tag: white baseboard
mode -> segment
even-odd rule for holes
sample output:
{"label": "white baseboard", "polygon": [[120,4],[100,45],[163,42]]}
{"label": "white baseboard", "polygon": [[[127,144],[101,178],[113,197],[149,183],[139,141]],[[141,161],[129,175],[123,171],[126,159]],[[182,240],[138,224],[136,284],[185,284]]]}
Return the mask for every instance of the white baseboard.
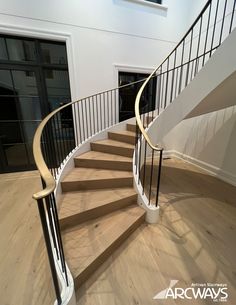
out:
{"label": "white baseboard", "polygon": [[227,171],[225,171],[221,169],[203,161],[197,159],[185,154],[179,152],[174,150],[167,150],[169,151],[164,151],[164,157],[175,157],[186,161],[206,171],[211,175],[220,179],[234,186],[236,186],[236,175],[233,174]]}

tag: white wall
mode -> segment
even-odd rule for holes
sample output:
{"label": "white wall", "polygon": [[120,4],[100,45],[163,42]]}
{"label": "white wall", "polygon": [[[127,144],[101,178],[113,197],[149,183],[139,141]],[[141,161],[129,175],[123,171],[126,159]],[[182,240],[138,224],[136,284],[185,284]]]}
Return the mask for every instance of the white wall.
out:
{"label": "white wall", "polygon": [[17,34],[63,40],[67,37],[68,60],[69,64],[72,98],[77,99],[117,85],[117,79],[114,75],[114,64],[147,68],[155,68],[174,46],[187,29],[191,19],[189,12],[196,11],[192,7],[192,1],[186,0],[173,1],[169,0],[164,0],[163,4],[167,6],[167,10],[142,5],[126,0],[72,0],[68,1],[62,0],[43,0],[39,1],[17,0],[8,1],[0,0],[0,32],[8,32]]}
{"label": "white wall", "polygon": [[166,150],[174,150],[184,157],[190,157],[190,161],[191,161],[209,170],[218,175],[223,179],[235,185],[236,185],[236,164],[235,160],[236,152],[236,106],[232,107],[215,112],[203,115],[196,118],[188,119],[183,121],[164,137],[162,142]]}

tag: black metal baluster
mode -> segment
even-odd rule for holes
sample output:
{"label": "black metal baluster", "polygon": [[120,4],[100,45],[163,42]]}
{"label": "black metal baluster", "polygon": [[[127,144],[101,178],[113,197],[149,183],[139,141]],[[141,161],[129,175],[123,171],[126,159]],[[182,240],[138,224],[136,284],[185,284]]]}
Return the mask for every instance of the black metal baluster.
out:
{"label": "black metal baluster", "polygon": [[158,172],[157,181],[156,196],[156,202],[155,204],[157,208],[158,205],[159,192],[160,184],[161,171],[162,163],[162,155],[163,151],[162,148],[159,152],[159,163]]}
{"label": "black metal baluster", "polygon": [[100,131],[103,130],[103,126],[102,122],[103,124],[102,115],[102,104],[101,99],[102,95],[100,93],[98,97],[99,97],[99,106],[100,110],[99,113]]}
{"label": "black metal baluster", "polygon": [[54,161],[53,157],[54,155],[52,150],[51,149],[51,143],[48,132],[48,126],[45,126],[44,130],[43,131],[42,137],[42,141],[44,144],[43,146],[45,151],[46,157],[46,159],[49,159],[49,161],[51,169],[51,172],[55,178],[56,176],[56,171],[54,167]]}
{"label": "black metal baluster", "polygon": [[88,117],[88,113],[87,108],[88,110],[87,106],[89,105],[90,106],[89,98],[84,100],[85,102],[85,106],[84,104],[85,108],[84,106],[85,112],[85,117],[84,115],[83,120],[85,123],[87,134],[86,141],[89,137],[89,126],[88,119],[89,121]]}
{"label": "black metal baluster", "polygon": [[138,159],[139,164],[138,171],[138,185],[140,182],[140,177],[141,163],[142,146],[142,136],[140,133],[139,142],[140,145],[139,146],[139,151],[138,156],[139,154],[139,161]]}
{"label": "black metal baluster", "polygon": [[153,175],[153,171],[154,163],[153,165],[154,161],[154,151],[152,148],[152,155],[151,168],[150,179],[149,192],[148,199],[149,197],[148,201],[149,199],[149,206],[151,202],[151,197],[152,183]]}
{"label": "black metal baluster", "polygon": [[59,286],[56,269],[53,254],[52,247],[51,245],[49,233],[46,219],[46,215],[45,212],[43,199],[38,199],[37,201],[38,211],[39,209],[40,218],[44,236],[46,247],[48,255],[49,263],[51,271],[54,287],[57,300],[58,304],[59,305],[62,303]]}
{"label": "black metal baluster", "polygon": [[91,115],[93,119],[92,120],[92,129],[91,131],[93,136],[95,133],[95,119],[94,104],[95,104],[94,100],[94,96],[93,95],[90,99],[90,104],[92,99],[92,106],[91,104],[92,111],[93,112],[89,114],[90,117]]}
{"label": "black metal baluster", "polygon": [[168,91],[168,85],[169,71],[169,58],[168,56],[167,63],[167,70],[166,83],[165,98],[164,104],[164,108],[166,108],[167,97]]}
{"label": "black metal baluster", "polygon": [[93,120],[91,108],[91,102],[90,98],[88,98],[86,103],[88,106],[88,119],[87,116],[87,107],[86,110],[86,122],[87,120],[86,124],[89,132],[88,133],[87,138],[91,137],[92,135],[92,122]]}
{"label": "black metal baluster", "polygon": [[59,221],[57,209],[55,197],[53,192],[52,194],[51,192],[50,196],[51,198],[52,210],[54,218],[55,228],[56,231],[59,248],[60,258],[61,256],[62,271],[64,272],[67,285],[68,287],[68,280],[66,267],[65,263],[65,259],[63,247],[61,236],[61,233]]}
{"label": "black metal baluster", "polygon": [[110,126],[113,126],[113,96],[112,91],[114,90],[110,90]]}
{"label": "black metal baluster", "polygon": [[[51,233],[55,250],[57,258],[58,261],[59,259],[58,246],[58,242],[56,238],[56,234],[53,221],[53,216],[52,214],[50,201],[49,197],[46,197],[45,199],[47,212],[49,223]],[[42,179],[43,188],[45,188],[45,184]]]}
{"label": "black metal baluster", "polygon": [[177,51],[175,48],[174,54],[175,52],[174,59],[174,64],[172,74],[172,81],[171,86],[170,99],[170,103],[172,102],[173,94],[174,81],[175,73],[176,59],[176,55]]}
{"label": "black metal baluster", "polygon": [[226,10],[227,4],[227,0],[225,0],[225,2],[223,14],[222,24],[221,29],[219,41],[219,46],[221,44],[223,32],[225,17]]}
{"label": "black metal baluster", "polygon": [[136,120],[136,125],[135,140],[135,174],[137,175],[138,166],[137,162],[138,164],[138,145],[139,135],[139,131],[140,131],[138,127],[137,121]]}
{"label": "black metal baluster", "polygon": [[190,76],[190,82],[193,78],[194,66],[194,60],[191,61],[192,65]]}
{"label": "black metal baluster", "polygon": [[207,46],[208,35],[210,22],[211,12],[211,6],[212,2],[211,1],[209,8],[208,20],[207,25],[206,35],[205,39],[205,43],[203,55],[203,59],[202,66],[204,66],[205,60],[205,58]]}
{"label": "black metal baluster", "polygon": [[98,103],[98,95],[96,95],[96,113],[97,115],[96,120],[97,120],[96,124],[97,122],[96,127],[97,127],[96,132],[97,134],[99,131],[99,112],[98,108],[99,110]]}
{"label": "black metal baluster", "polygon": [[[80,140],[79,144],[81,144],[83,141],[82,128],[81,124],[81,120],[80,118],[82,114],[82,107],[79,106],[81,106],[81,102],[77,102],[76,104],[77,106],[77,110],[78,124],[79,128]],[[81,108],[81,111],[79,111],[80,109],[78,108]]]}
{"label": "black metal baluster", "polygon": [[58,156],[56,152],[56,147],[53,134],[52,119],[47,123],[47,126],[45,126],[45,131],[48,135],[49,142],[48,142],[50,149],[49,153],[51,154],[52,161],[54,169],[54,177],[55,179],[59,171],[58,166],[59,168],[59,160]]}
{"label": "black metal baluster", "polygon": [[104,129],[106,129],[106,104],[105,106],[106,102],[106,97],[104,92],[103,94],[103,99],[104,113]]}
{"label": "black metal baluster", "polygon": [[179,93],[181,92],[182,83],[182,79],[183,65],[184,51],[185,38],[183,41],[182,54],[181,58],[180,71],[179,86],[178,94]]}
{"label": "black metal baluster", "polygon": [[78,125],[77,125],[78,123],[76,111],[75,104],[72,104],[72,124],[73,128],[72,129],[74,132],[75,145],[77,146],[79,144],[78,139]]}
{"label": "black metal baluster", "polygon": [[147,146],[147,142],[144,138],[145,143],[144,154],[144,158],[143,173],[143,179],[142,183],[143,189],[142,194],[144,195],[145,184],[146,174],[146,162]]}
{"label": "black metal baluster", "polygon": [[[69,153],[68,141],[66,141],[68,135],[67,134],[66,127],[67,121],[66,117],[64,121],[65,125],[66,126],[63,126],[63,122],[61,116],[61,110],[58,114],[58,116],[60,112],[60,116],[61,130],[61,136],[62,146],[64,150],[63,157],[63,161]],[[63,108],[62,112],[64,110]]]}
{"label": "black metal baluster", "polygon": [[83,125],[82,130],[83,136],[83,140],[84,142],[86,138],[85,135],[85,119],[84,106],[83,104],[84,100],[81,100],[80,104],[81,102],[81,115],[82,113],[81,118],[81,120]]}
{"label": "black metal baluster", "polygon": [[233,5],[232,15],[231,18],[229,30],[229,33],[231,33],[232,29],[233,21],[234,17],[235,9],[236,0],[234,0]]}
{"label": "black metal baluster", "polygon": [[199,55],[200,41],[202,26],[202,17],[201,15],[200,22],[199,34],[198,41],[197,49],[196,60],[195,71],[195,75],[197,74],[198,70],[198,65],[199,61],[198,57]]}
{"label": "black metal baluster", "polygon": [[162,75],[163,77],[162,81],[162,85],[161,100],[161,106],[162,110],[164,108],[163,105],[164,107],[163,102],[164,96],[163,98],[164,92],[164,90],[165,86],[164,88],[165,80],[165,73],[164,71]]}
{"label": "black metal baluster", "polygon": [[114,116],[113,109],[114,111],[113,100],[113,90],[111,90],[111,124],[113,127],[114,123]]}
{"label": "black metal baluster", "polygon": [[[61,166],[62,158],[63,158],[62,153],[60,141],[60,139],[59,124],[57,114],[55,114],[53,118],[54,119],[53,121],[55,125],[53,126],[56,126],[55,131],[55,136],[56,134],[55,138],[57,149],[58,157],[59,161],[58,168],[62,167]],[[59,142],[58,140],[59,138]]]}
{"label": "black metal baluster", "polygon": [[60,142],[62,153],[62,157],[61,164],[64,160],[66,155],[66,146],[64,134],[63,124],[61,118],[61,112],[58,112],[57,114],[58,120],[58,124],[60,124],[59,128],[60,138],[61,139]]}
{"label": "black metal baluster", "polygon": [[185,83],[185,87],[186,87],[188,83],[189,69],[190,62],[191,58],[192,45],[193,37],[193,28],[191,32],[190,44],[189,57],[187,67],[186,76]]}
{"label": "black metal baluster", "polygon": [[175,94],[174,95],[176,99],[177,96],[177,87],[178,83],[179,71],[179,67],[177,67],[176,70],[176,76],[175,89]]}
{"label": "black metal baluster", "polygon": [[214,40],[215,30],[217,19],[218,8],[219,4],[219,0],[217,0],[215,15],[214,23],[213,27],[212,38],[210,50],[210,53],[209,55],[211,58],[213,46]]}
{"label": "black metal baluster", "polygon": [[162,81],[162,66],[161,64],[159,76],[160,77],[159,84],[159,93],[158,91],[159,95],[158,100],[159,98],[158,103],[158,115],[160,114],[161,102],[161,95]]}

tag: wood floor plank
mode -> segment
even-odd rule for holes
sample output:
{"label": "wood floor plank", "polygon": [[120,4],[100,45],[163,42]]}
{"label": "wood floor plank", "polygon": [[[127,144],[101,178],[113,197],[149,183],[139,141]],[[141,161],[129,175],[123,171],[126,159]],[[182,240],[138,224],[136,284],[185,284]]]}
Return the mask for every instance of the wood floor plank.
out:
{"label": "wood floor plank", "polygon": [[32,199],[32,194],[41,189],[41,182],[37,171],[19,173],[5,174],[0,174],[0,270],[0,303],[4,305],[49,305],[53,304],[55,297],[51,279],[50,270],[46,253],[36,201]]}

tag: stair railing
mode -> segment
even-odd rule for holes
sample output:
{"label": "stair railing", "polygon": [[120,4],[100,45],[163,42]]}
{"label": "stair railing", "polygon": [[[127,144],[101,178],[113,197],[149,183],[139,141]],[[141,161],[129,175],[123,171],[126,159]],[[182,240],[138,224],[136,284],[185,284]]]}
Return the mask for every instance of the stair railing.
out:
{"label": "stair railing", "polygon": [[[56,201],[55,191],[59,177],[64,166],[79,146],[84,143],[99,132],[103,131],[119,122],[119,106],[122,102],[123,91],[127,89],[131,88],[135,85],[140,86],[146,80],[144,79],[92,95],[74,102],[67,103],[53,111],[43,119],[36,131],[33,141],[33,153],[36,165],[40,173],[42,184],[42,190],[32,196],[37,202],[40,217],[46,246],[57,303],[62,304],[63,300],[61,295],[61,291],[67,289],[73,282],[70,272],[66,264],[58,215],[58,204]],[[132,113],[134,117],[134,109]],[[59,278],[61,282],[59,285]]]}
{"label": "stair railing", "polygon": [[[235,14],[235,0],[208,0],[205,5],[192,25],[174,49],[150,75],[142,85],[136,97],[135,106],[135,113],[137,125],[136,132],[135,159],[134,157],[135,177],[136,185],[139,190],[142,201],[146,206],[158,208],[158,204],[162,163],[163,149],[151,141],[147,131],[149,126],[152,122],[181,92],[192,80],[214,53],[221,44],[224,39],[229,35],[235,26],[234,16]],[[156,92],[155,111],[148,109],[146,113],[140,114],[140,106],[148,91],[151,83],[156,82]]]}

